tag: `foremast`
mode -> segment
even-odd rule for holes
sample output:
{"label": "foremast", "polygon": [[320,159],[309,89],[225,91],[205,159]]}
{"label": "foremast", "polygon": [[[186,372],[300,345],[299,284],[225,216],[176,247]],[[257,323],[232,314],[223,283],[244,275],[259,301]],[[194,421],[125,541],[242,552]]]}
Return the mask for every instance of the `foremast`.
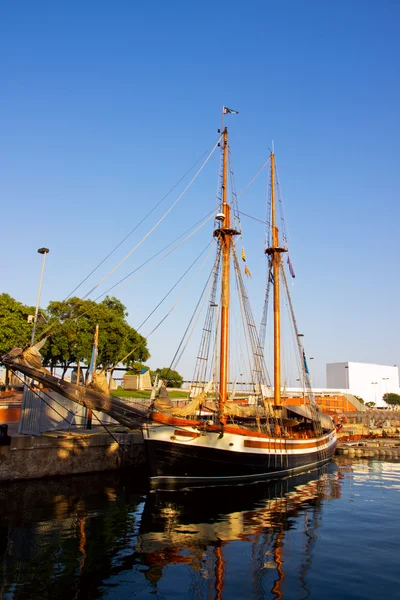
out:
{"label": "foremast", "polygon": [[280,281],[281,259],[281,254],[287,250],[279,245],[279,231],[276,222],[275,177],[275,155],[272,151],[270,156],[271,170],[271,228],[272,232],[271,241],[271,246],[264,250],[269,257],[272,263],[273,283],[273,288],[274,292],[273,296],[274,328],[274,405],[281,405],[281,319],[280,296]]}
{"label": "foremast", "polygon": [[232,243],[233,236],[240,233],[231,227],[231,207],[227,200],[228,162],[228,131],[225,127],[222,134],[223,140],[223,171],[221,212],[217,217],[221,224],[214,232],[214,236],[218,237],[222,251],[221,306],[220,341],[219,395],[219,417],[221,425],[225,425],[224,407],[228,394],[228,374],[229,352],[229,320],[230,298],[230,270]]}

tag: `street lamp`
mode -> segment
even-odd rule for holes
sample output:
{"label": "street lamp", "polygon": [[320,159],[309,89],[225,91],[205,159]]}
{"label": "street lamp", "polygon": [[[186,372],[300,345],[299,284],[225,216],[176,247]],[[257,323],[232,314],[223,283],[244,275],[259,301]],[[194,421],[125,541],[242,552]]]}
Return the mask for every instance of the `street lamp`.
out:
{"label": "street lamp", "polygon": [[[309,357],[309,361],[315,360],[314,359],[314,357]],[[311,362],[310,364],[310,372],[311,370]]]}
{"label": "street lamp", "polygon": [[39,286],[37,299],[34,318],[32,334],[31,339],[31,345],[33,345],[35,336],[36,326],[38,315],[42,284],[45,264],[46,258],[47,253],[49,253],[49,249],[44,247],[37,250],[38,253],[43,255],[42,267]]}
{"label": "street lamp", "polygon": [[[377,397],[377,389],[376,387],[374,388],[375,390],[375,405],[376,407]],[[375,381],[376,382],[371,382],[371,385],[377,386],[376,385],[379,383]]]}
{"label": "street lamp", "polygon": [[348,370],[346,372],[345,370],[346,387],[347,391],[349,388],[349,373],[348,369],[349,369],[348,365],[344,367],[344,368]]}
{"label": "street lamp", "polygon": [[[350,394],[349,385],[349,366],[347,365],[343,368],[345,368],[345,381],[346,389]],[[350,411],[349,410],[348,397],[346,394],[346,412]]]}
{"label": "street lamp", "polygon": [[385,381],[385,398],[387,395],[387,382],[389,379],[389,377],[383,377],[382,380]]}

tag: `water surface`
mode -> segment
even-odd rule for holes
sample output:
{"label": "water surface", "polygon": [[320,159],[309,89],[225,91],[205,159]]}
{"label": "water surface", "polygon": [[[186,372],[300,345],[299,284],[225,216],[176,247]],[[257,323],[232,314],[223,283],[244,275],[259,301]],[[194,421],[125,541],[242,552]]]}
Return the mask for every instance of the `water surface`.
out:
{"label": "water surface", "polygon": [[331,600],[341,599],[398,598],[400,587],[399,563],[400,543],[398,516],[400,505],[400,463],[340,459],[326,468],[279,482],[230,487],[149,493],[146,477],[135,472],[130,476],[114,473],[0,485],[0,599],[66,599],[185,598],[202,599],[269,598]]}

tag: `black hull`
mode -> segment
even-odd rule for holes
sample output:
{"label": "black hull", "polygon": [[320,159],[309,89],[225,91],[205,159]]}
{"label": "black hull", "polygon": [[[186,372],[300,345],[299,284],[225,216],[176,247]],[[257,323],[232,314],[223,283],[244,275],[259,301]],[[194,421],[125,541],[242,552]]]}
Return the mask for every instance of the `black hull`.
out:
{"label": "black hull", "polygon": [[336,446],[336,440],[327,449],[299,454],[244,453],[206,447],[182,445],[147,438],[145,442],[151,473],[152,484],[167,479],[173,482],[196,483],[224,483],[277,478],[289,476],[294,473],[317,467],[329,461],[334,454]]}

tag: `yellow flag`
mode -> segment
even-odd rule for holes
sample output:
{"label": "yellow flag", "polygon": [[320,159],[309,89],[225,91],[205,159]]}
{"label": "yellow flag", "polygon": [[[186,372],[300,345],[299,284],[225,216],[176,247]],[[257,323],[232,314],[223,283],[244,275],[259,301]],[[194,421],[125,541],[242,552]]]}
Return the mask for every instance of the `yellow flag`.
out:
{"label": "yellow flag", "polygon": [[248,268],[246,264],[245,270],[246,271],[244,271],[246,275],[247,275],[251,278],[252,277],[251,274],[250,270]]}
{"label": "yellow flag", "polygon": [[243,246],[242,249],[241,257],[243,261],[246,261],[246,256],[245,251]]}

